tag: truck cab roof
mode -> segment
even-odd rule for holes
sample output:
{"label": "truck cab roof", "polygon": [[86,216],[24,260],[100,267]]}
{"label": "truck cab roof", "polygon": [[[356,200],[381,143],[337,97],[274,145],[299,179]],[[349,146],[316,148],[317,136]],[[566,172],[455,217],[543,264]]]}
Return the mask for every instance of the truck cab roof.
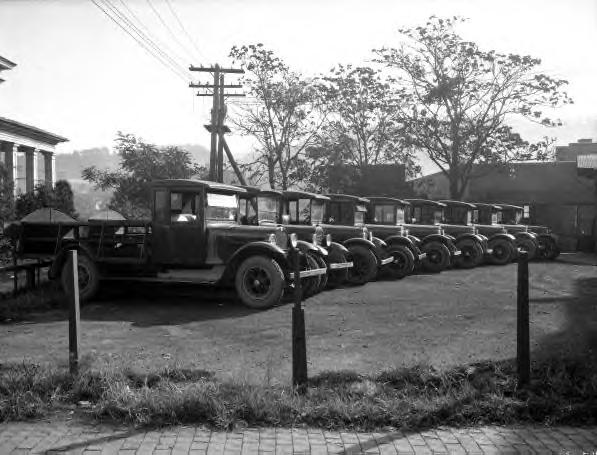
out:
{"label": "truck cab roof", "polygon": [[329,197],[322,195],[314,193],[298,190],[286,190],[281,193],[286,197],[291,198],[302,199],[300,198],[307,199],[311,199],[322,200],[326,201],[330,199]]}
{"label": "truck cab roof", "polygon": [[406,200],[404,200],[396,198],[383,196],[367,196],[367,198],[370,202],[374,204],[378,203],[383,204],[383,203],[390,204],[410,205],[410,203]]}
{"label": "truck cab roof", "polygon": [[352,195],[342,194],[326,194],[327,198],[334,201],[347,202],[365,203],[369,203],[369,199],[362,197]]}
{"label": "truck cab roof", "polygon": [[442,200],[438,201],[448,206],[454,206],[463,207],[471,209],[476,209],[477,205],[468,202],[453,200]]}
{"label": "truck cab roof", "polygon": [[424,199],[406,199],[411,205],[413,204],[417,204],[428,205],[436,207],[446,207],[446,204],[445,204],[441,202],[432,200]]}
{"label": "truck cab roof", "polygon": [[195,189],[200,189],[202,188],[210,190],[239,194],[245,193],[248,191],[242,187],[209,181],[189,179],[165,179],[161,180],[152,181],[151,187]]}

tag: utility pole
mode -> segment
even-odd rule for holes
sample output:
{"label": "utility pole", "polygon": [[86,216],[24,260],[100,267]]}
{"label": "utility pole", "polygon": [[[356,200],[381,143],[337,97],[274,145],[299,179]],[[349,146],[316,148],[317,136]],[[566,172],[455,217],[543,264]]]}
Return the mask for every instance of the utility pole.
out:
{"label": "utility pole", "polygon": [[204,126],[211,134],[209,177],[211,181],[223,182],[223,174],[224,160],[223,155],[225,150],[229,161],[233,168],[241,184],[246,184],[244,179],[225,140],[224,134],[231,131],[224,123],[226,115],[227,109],[225,102],[225,97],[242,96],[246,96],[241,93],[225,93],[225,88],[243,88],[240,84],[224,85],[224,75],[228,73],[242,74],[245,70],[234,68],[222,68],[217,64],[212,67],[200,67],[190,66],[189,71],[205,72],[209,72],[213,74],[214,79],[212,84],[200,84],[190,83],[189,87],[207,90],[207,92],[197,93],[197,96],[211,96],[213,99],[210,124]]}

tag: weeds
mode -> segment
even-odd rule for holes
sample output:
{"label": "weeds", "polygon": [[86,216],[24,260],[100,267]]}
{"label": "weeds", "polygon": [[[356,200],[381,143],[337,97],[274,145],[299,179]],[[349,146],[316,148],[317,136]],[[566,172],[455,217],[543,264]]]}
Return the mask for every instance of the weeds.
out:
{"label": "weeds", "polygon": [[12,322],[21,320],[33,312],[57,308],[64,305],[64,296],[59,289],[58,284],[51,282],[45,282],[42,286],[24,293],[14,296],[0,297],[0,323],[5,321]]}
{"label": "weeds", "polygon": [[348,371],[323,373],[310,379],[306,395],[298,395],[291,387],[253,385],[242,382],[221,382],[205,371],[184,369],[178,366],[147,374],[121,369],[92,370],[87,368],[73,380],[65,371],[23,364],[0,367],[0,421],[39,417],[58,404],[74,404],[81,400],[92,402],[92,413],[98,418],[147,425],[183,423],[201,423],[224,429],[245,425],[286,426],[300,424],[329,428],[349,427],[368,430],[386,427],[420,429],[436,425],[507,424],[529,422],[552,424],[586,424],[594,422],[597,414],[597,379],[594,366],[582,360],[564,359],[538,361],[533,367],[531,386],[523,390],[518,388],[514,361],[478,363],[440,371],[425,365],[388,371],[377,375],[361,375]]}

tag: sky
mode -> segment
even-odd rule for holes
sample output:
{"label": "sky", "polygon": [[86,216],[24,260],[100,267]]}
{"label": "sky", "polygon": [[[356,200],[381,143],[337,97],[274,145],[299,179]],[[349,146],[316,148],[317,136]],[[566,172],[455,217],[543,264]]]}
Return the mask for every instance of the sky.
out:
{"label": "sky", "polygon": [[[115,24],[90,0],[0,0],[0,55],[16,63],[16,68],[1,75],[7,81],[0,85],[0,115],[45,129],[71,139],[58,147],[58,153],[94,147],[111,146],[117,131],[131,133],[157,144],[201,144],[209,147],[209,135],[201,126],[208,122],[211,98],[196,97],[188,82],[208,82],[208,74],[184,71],[189,65],[232,64],[227,56],[231,46],[261,42],[281,57],[292,67],[309,75],[324,73],[338,63],[361,64],[371,58],[371,49],[399,45],[398,27],[422,25],[430,15],[468,17],[468,22],[459,26],[458,31],[467,39],[474,40],[483,48],[535,56],[542,59],[542,71],[569,81],[568,92],[576,103],[558,110],[554,116],[563,119],[564,127],[548,129],[526,122],[515,125],[527,140],[537,140],[545,135],[558,137],[557,144],[566,144],[581,138],[597,138],[597,93],[595,89],[597,29],[597,0],[262,0],[108,0],[131,18],[138,18],[142,26],[183,69],[175,72],[161,64]],[[251,150],[251,142],[233,134],[228,140],[235,155],[241,157]],[[426,173],[434,169],[429,163],[423,163]],[[95,0],[106,8],[104,0]]]}

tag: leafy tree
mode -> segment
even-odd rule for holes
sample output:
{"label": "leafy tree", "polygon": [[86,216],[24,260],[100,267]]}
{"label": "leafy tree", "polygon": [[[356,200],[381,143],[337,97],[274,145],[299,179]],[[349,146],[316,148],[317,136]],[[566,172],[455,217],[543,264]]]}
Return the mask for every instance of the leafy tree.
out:
{"label": "leafy tree", "polygon": [[253,162],[244,163],[244,168],[250,172],[250,179],[259,181],[264,175],[271,188],[279,187],[286,189],[293,184],[305,179],[312,168],[305,161],[305,149],[315,143],[316,134],[323,121],[318,108],[320,104],[317,90],[312,81],[293,71],[277,56],[261,44],[232,47],[230,55],[246,72],[243,82],[249,96],[253,97],[256,102],[247,104],[237,103],[239,113],[231,119],[243,135],[255,137],[258,144],[255,150]]}
{"label": "leafy tree", "polygon": [[326,124],[318,136],[319,142],[317,146],[309,149],[309,157],[315,161],[314,171],[311,181],[318,187],[325,187],[330,172],[335,172],[333,168],[340,166],[355,178],[367,167],[381,164],[398,163],[406,165],[407,175],[414,175],[420,170],[414,161],[412,150],[406,147],[401,137],[399,118],[396,114],[400,100],[395,97],[389,84],[383,80],[379,70],[364,66],[340,65],[327,76],[322,79],[321,89],[324,95],[326,109],[328,114]]}
{"label": "leafy tree", "polygon": [[14,210],[13,191],[14,187],[8,178],[8,171],[4,165],[0,162],[0,264],[7,263],[10,259],[11,245],[9,239],[4,234],[4,224],[14,219]]}
{"label": "leafy tree", "polygon": [[74,218],[78,216],[74,208],[73,193],[69,183],[65,180],[58,180],[53,188],[45,184],[41,184],[36,187],[33,192],[29,192],[21,194],[16,198],[15,205],[15,210],[16,218],[20,219],[38,209],[48,207],[58,210]]}
{"label": "leafy tree", "polygon": [[464,20],[457,17],[443,19],[432,16],[424,26],[399,30],[408,39],[408,43],[399,48],[386,48],[375,51],[379,61],[393,71],[393,81],[403,102],[396,104],[403,126],[403,135],[406,143],[424,152],[441,170],[449,180],[451,197],[460,198],[465,190],[475,163],[500,163],[516,160],[545,158],[544,143],[531,144],[521,138],[509,124],[513,118],[525,118],[545,126],[556,126],[562,124],[545,116],[544,110],[572,102],[563,89],[567,82],[539,72],[540,60],[532,57],[481,50],[476,43],[465,40],[454,31],[456,24]]}
{"label": "leafy tree", "polygon": [[116,151],[120,158],[120,166],[116,171],[99,169],[95,166],[85,168],[81,176],[101,190],[114,189],[109,207],[129,218],[145,218],[150,216],[151,205],[149,188],[152,181],[162,179],[190,178],[194,176],[205,177],[206,169],[193,162],[188,152],[177,147],[158,147],[152,144],[146,143],[132,135],[119,132],[116,139]]}

